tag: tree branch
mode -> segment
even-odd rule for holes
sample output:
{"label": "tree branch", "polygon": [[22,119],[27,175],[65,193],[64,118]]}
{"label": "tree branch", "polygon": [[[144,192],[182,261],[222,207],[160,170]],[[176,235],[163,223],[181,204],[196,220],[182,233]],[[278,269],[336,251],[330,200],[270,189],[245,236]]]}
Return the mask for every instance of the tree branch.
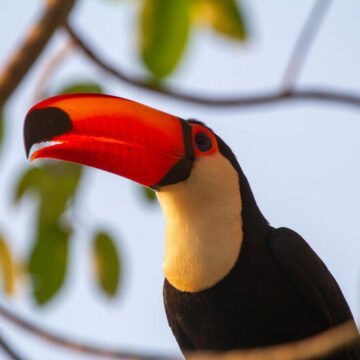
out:
{"label": "tree branch", "polygon": [[48,84],[49,80],[58,67],[65,59],[74,49],[74,44],[72,40],[68,38],[68,41],[64,42],[60,48],[53,54],[49,58],[46,62],[38,79],[36,82],[34,91],[33,102],[38,102],[46,96],[46,88]]}
{"label": "tree branch", "polygon": [[353,321],[349,321],[345,323],[333,328],[313,337],[295,342],[264,348],[260,348],[249,350],[237,350],[225,352],[199,352],[186,355],[187,360],[263,360],[267,359],[276,360],[299,360],[320,359],[328,356],[355,344],[360,343],[359,333]]}
{"label": "tree branch", "polygon": [[93,50],[86,43],[73,28],[68,22],[64,26],[70,36],[87,57],[101,68],[119,80],[136,87],[152,91],[173,99],[180,100],[195,104],[216,107],[240,107],[266,105],[279,103],[289,101],[312,101],[334,103],[353,106],[360,107],[360,93],[350,93],[333,89],[326,89],[310,87],[301,90],[279,91],[274,91],[261,92],[249,95],[230,96],[221,98],[209,96],[204,96],[187,92],[183,92],[155,84],[143,79],[138,78],[127,75],[122,69],[116,68],[107,62]]}
{"label": "tree branch", "polygon": [[47,342],[76,352],[104,358],[115,359],[138,360],[179,360],[178,358],[160,355],[149,355],[122,351],[110,349],[76,341],[70,339],[53,333],[38,326],[26,320],[7,309],[2,305],[0,305],[0,316],[22,329],[42,339]]}
{"label": "tree branch", "polygon": [[24,360],[24,358],[22,357],[16,352],[10,346],[4,339],[1,335],[0,337],[0,349],[2,349],[5,354],[8,355],[8,359],[15,360]]}
{"label": "tree branch", "polygon": [[283,77],[283,86],[284,92],[290,91],[293,87],[305,62],[307,56],[311,46],[317,34],[331,4],[332,4],[332,0],[316,0],[309,16],[302,27],[300,34],[296,42],[288,64]]}
{"label": "tree branch", "polygon": [[75,4],[75,0],[47,0],[48,5],[37,22],[29,32],[23,43],[9,61],[2,73],[0,73],[0,109],[2,108],[8,99],[30,69],[42,51],[57,28],[66,20],[68,15]]}

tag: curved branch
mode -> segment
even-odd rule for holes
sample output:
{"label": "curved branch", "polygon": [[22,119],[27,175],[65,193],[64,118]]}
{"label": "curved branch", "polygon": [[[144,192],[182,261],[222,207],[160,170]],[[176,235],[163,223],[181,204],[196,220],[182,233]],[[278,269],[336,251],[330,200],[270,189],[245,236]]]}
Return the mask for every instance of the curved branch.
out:
{"label": "curved branch", "polygon": [[49,58],[42,68],[42,71],[35,85],[34,90],[33,101],[34,103],[38,102],[46,96],[46,87],[51,77],[56,70],[59,66],[74,49],[74,45],[72,40],[68,38],[68,41],[64,42],[60,48],[53,54],[48,57]]}
{"label": "curved branch", "polygon": [[166,87],[160,86],[139,78],[129,76],[122,70],[108,63],[99,55],[93,50],[89,46],[67,22],[64,26],[70,36],[88,58],[108,73],[120,80],[130,85],[155,92],[173,99],[180,100],[195,104],[216,107],[241,107],[274,104],[289,101],[311,101],[335,103],[353,106],[360,107],[360,93],[348,93],[334,89],[326,89],[310,87],[301,90],[281,91],[270,91],[248,95],[230,96],[221,98],[209,96],[205,96],[183,92]]}
{"label": "curved branch", "polygon": [[150,355],[121,351],[97,346],[72,340],[53,333],[51,331],[45,330],[38,326],[26,320],[7,309],[2,305],[0,305],[0,316],[22,329],[40,338],[49,343],[77,352],[94,356],[98,356],[104,358],[134,360],[178,360],[180,359],[168,356],[156,355]]}
{"label": "curved branch", "polygon": [[5,354],[8,355],[8,359],[13,360],[24,360],[23,357],[22,357],[16,352],[10,346],[4,339],[1,335],[0,337],[0,349],[2,349]]}
{"label": "curved branch", "polygon": [[48,5],[43,14],[27,35],[23,43],[12,57],[5,68],[0,74],[0,110],[4,105],[5,103],[33,65],[55,31],[58,27],[66,21],[67,17],[74,5],[76,0],[47,0]]}
{"label": "curved branch", "polygon": [[316,0],[309,16],[302,27],[300,34],[296,42],[288,64],[283,77],[283,88],[285,92],[292,89],[304,63],[311,46],[317,34],[331,4],[332,4],[332,0]]}
{"label": "curved branch", "polygon": [[349,321],[344,323],[313,337],[291,343],[273,346],[266,348],[260,348],[249,350],[237,350],[225,352],[205,352],[191,353],[186,356],[187,360],[259,360],[263,359],[280,360],[302,360],[319,359],[327,357],[332,354],[356,344],[360,343],[359,333],[353,321]]}

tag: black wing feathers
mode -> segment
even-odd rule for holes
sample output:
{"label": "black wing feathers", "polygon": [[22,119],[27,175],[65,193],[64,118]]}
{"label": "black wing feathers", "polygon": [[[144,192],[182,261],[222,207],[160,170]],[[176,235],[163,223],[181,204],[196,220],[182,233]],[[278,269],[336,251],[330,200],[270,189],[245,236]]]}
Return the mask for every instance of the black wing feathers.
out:
{"label": "black wing feathers", "polygon": [[323,315],[327,320],[330,326],[334,326],[348,320],[353,319],[350,309],[336,281],[320,258],[315,253],[302,237],[292,230],[285,228],[273,229],[270,241],[270,246],[275,257],[280,267],[288,278],[292,286],[296,288],[300,295],[311,306],[315,306]]}

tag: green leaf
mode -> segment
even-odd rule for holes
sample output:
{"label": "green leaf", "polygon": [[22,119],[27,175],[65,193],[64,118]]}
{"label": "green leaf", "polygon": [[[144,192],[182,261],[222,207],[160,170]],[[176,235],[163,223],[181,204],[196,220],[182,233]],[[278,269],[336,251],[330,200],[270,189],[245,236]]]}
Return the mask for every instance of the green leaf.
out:
{"label": "green leaf", "polygon": [[155,203],[156,201],[156,196],[155,191],[147,187],[142,187],[142,192],[143,196],[148,203]]}
{"label": "green leaf", "polygon": [[234,0],[198,0],[195,4],[196,11],[201,20],[209,24],[219,33],[223,35],[228,36],[236,40],[245,41],[248,35],[247,32],[246,19],[238,1]]}
{"label": "green leaf", "polygon": [[40,190],[43,184],[44,176],[44,172],[42,168],[37,168],[33,167],[35,168],[30,168],[26,170],[20,179],[16,187],[15,191],[14,202],[20,201],[25,194],[29,192],[34,192]]}
{"label": "green leaf", "polygon": [[45,227],[40,229],[33,249],[30,257],[28,267],[33,288],[33,296],[38,305],[42,305],[48,302],[59,291],[63,284],[65,279],[67,269],[69,245],[69,233],[56,226],[51,227]]}
{"label": "green leaf", "polygon": [[189,0],[145,0],[143,6],[141,17],[141,31],[140,52],[145,65],[152,74],[158,79],[168,76],[177,66],[185,49],[188,40],[190,24],[190,19],[189,8],[190,4]]}
{"label": "green leaf", "polygon": [[15,290],[17,273],[16,264],[13,257],[10,249],[4,237],[0,235],[0,266],[3,279],[3,286],[4,292],[8,295],[14,294]]}
{"label": "green leaf", "polygon": [[40,167],[28,169],[21,178],[16,188],[14,201],[17,202],[28,192],[33,192],[40,198],[40,204],[38,221],[42,227],[45,224],[51,225],[57,223],[60,217],[66,209],[68,202],[74,197],[81,177],[82,167],[78,165],[58,162],[44,164]]}
{"label": "green leaf", "polygon": [[78,165],[58,162],[44,164],[40,167],[34,167],[27,170],[21,178],[16,188],[15,197],[15,201],[19,201],[23,196],[29,192],[34,193],[39,199],[39,209],[36,216],[37,226],[37,231],[35,237],[35,244],[31,252],[28,266],[34,290],[33,294],[35,299],[38,304],[43,304],[50,300],[58,291],[62,286],[65,278],[68,256],[68,239],[72,232],[60,228],[61,222],[61,217],[66,210],[68,203],[75,195],[81,177],[82,167]]}
{"label": "green leaf", "polygon": [[60,94],[83,93],[103,93],[103,90],[101,86],[96,83],[92,82],[79,82],[65,87],[58,92]]}
{"label": "green leaf", "polygon": [[113,240],[107,233],[103,232],[98,232],[95,237],[93,244],[93,251],[95,263],[95,271],[96,279],[98,284],[105,294],[111,297],[115,296],[119,285],[121,274],[121,266],[119,257],[117,249]]}
{"label": "green leaf", "polygon": [[40,226],[49,225],[58,223],[59,219],[66,209],[68,204],[74,197],[80,180],[82,167],[74,164],[71,164],[58,162],[56,163],[49,163],[42,167],[45,173],[45,177],[42,182],[41,193],[41,199],[39,213],[39,220]]}

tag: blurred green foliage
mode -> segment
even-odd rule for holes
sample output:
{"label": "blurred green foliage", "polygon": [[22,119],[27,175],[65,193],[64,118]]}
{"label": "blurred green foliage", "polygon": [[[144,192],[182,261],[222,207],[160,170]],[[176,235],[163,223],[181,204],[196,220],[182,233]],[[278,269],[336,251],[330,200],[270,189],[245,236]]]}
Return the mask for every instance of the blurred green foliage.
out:
{"label": "blurred green foliage", "polygon": [[52,226],[41,227],[37,233],[34,246],[31,252],[29,260],[28,269],[32,284],[33,290],[33,296],[37,304],[41,305],[47,303],[62,288],[67,272],[69,252],[69,239],[72,232],[68,230],[63,229],[54,223]]}
{"label": "blurred green foliage", "polygon": [[139,53],[146,67],[156,80],[160,80],[170,75],[178,66],[183,56],[189,40],[193,24],[198,24],[208,26],[216,31],[219,35],[224,35],[238,41],[245,41],[248,35],[243,11],[239,3],[235,0],[143,0],[140,16],[140,32]]}
{"label": "blurred green foliage", "polygon": [[17,266],[14,258],[13,257],[12,253],[7,240],[6,242],[5,237],[0,234],[0,265],[2,280],[2,284],[4,292],[8,295],[12,295],[15,291],[17,272]]}
{"label": "blurred green foliage", "polygon": [[73,197],[79,183],[82,171],[82,167],[78,165],[59,162],[50,162],[41,165],[40,167],[34,167],[30,168],[24,173],[19,182],[16,190],[15,201],[20,200],[26,192],[31,192],[40,200],[39,209],[38,227],[45,227],[59,222],[61,216],[64,212],[68,203]]}
{"label": "blurred green foliage", "polygon": [[95,263],[95,273],[98,285],[108,297],[114,297],[118,289],[122,272],[120,258],[114,241],[108,233],[104,232],[100,232],[95,235],[93,242],[93,252]]}
{"label": "blurred green foliage", "polygon": [[157,199],[156,196],[155,191],[147,187],[142,187],[141,191],[142,195],[142,196],[146,202],[151,204],[156,203]]}
{"label": "blurred green foliage", "polygon": [[141,17],[141,33],[140,52],[145,65],[156,78],[160,79],[170,74],[177,66],[184,51],[188,39],[190,24],[189,0],[145,0],[143,6]]}
{"label": "blurred green foliage", "polygon": [[70,85],[66,87],[59,92],[61,94],[82,93],[102,93],[104,92],[102,88],[99,84],[92,82],[77,82],[75,83]]}
{"label": "blurred green foliage", "polygon": [[194,0],[197,2],[198,10],[198,16],[201,16],[203,22],[207,23],[217,32],[222,35],[228,36],[236,40],[243,41],[247,40],[247,28],[243,11],[238,1],[234,0]]}
{"label": "blurred green foliage", "polygon": [[28,269],[33,289],[33,294],[35,301],[39,304],[43,304],[50,300],[62,286],[66,275],[69,249],[68,244],[72,231],[69,225],[64,224],[63,217],[69,204],[73,199],[76,193],[82,174],[82,167],[77,165],[58,162],[44,164],[40,167],[29,168],[21,177],[16,189],[15,198],[16,202],[20,201],[26,194],[30,193],[38,199],[39,203],[38,210],[35,216],[36,230],[32,247],[28,261]]}

